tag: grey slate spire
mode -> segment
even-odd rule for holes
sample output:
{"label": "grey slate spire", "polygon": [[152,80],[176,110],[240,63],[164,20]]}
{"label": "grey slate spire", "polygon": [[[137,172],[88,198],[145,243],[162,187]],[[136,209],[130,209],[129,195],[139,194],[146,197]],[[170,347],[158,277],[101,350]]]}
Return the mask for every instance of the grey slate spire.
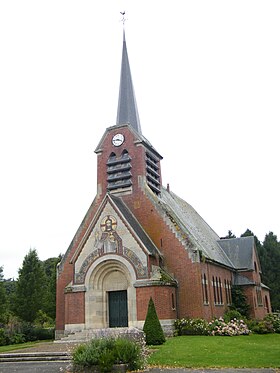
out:
{"label": "grey slate spire", "polygon": [[123,32],[123,44],[122,57],[121,72],[119,92],[118,110],[117,115],[117,120],[116,124],[129,124],[141,135],[141,129],[136,100],[134,92],[131,74],[126,45],[125,34]]}

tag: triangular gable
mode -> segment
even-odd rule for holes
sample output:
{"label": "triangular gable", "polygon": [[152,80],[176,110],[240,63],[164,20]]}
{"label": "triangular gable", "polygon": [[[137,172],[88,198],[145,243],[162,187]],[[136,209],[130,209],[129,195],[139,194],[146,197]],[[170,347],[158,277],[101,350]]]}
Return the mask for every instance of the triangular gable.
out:
{"label": "triangular gable", "polygon": [[102,150],[103,143],[107,135],[110,131],[114,129],[129,128],[130,130],[133,134],[135,138],[135,142],[141,144],[142,142],[144,146],[148,149],[152,151],[160,160],[163,158],[156,150],[148,140],[141,134],[136,131],[133,127],[128,124],[119,124],[121,125],[116,125],[106,128],[106,129],[102,137],[95,150],[95,153],[99,153],[103,151]]}
{"label": "triangular gable", "polygon": [[223,239],[219,240],[219,244],[230,259],[233,263],[236,269],[243,269],[254,270],[254,255],[258,261],[257,252],[256,254],[255,249],[254,236],[248,236],[246,237],[235,238],[227,239]]}
{"label": "triangular gable", "polygon": [[74,265],[75,283],[80,284],[84,283],[85,276],[91,265],[96,260],[107,255],[115,255],[122,256],[133,264],[138,279],[147,278],[148,274],[148,256],[155,256],[160,255],[159,251],[145,232],[131,212],[118,197],[111,197],[108,193],[103,200],[97,212],[88,227],[83,237],[82,236],[76,250],[70,261]]}

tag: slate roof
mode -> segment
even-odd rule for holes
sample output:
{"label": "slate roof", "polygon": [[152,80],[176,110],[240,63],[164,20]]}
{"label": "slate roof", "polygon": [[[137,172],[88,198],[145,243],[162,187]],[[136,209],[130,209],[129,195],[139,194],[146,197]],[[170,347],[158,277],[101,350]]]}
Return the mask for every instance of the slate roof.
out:
{"label": "slate roof", "polygon": [[141,225],[120,197],[117,197],[113,195],[110,195],[110,197],[122,214],[139,238],[145,247],[151,255],[162,255],[156,246],[144,230]]}
{"label": "slate roof", "polygon": [[166,213],[174,219],[182,231],[187,235],[194,246],[203,253],[206,258],[229,267],[234,268],[234,265],[221,247],[218,242],[220,238],[214,231],[197,212],[192,206],[172,192],[162,187],[161,192],[161,196],[157,197],[159,204]]}
{"label": "slate roof", "polygon": [[242,275],[238,273],[235,273],[234,278],[234,285],[240,286],[245,285],[255,285],[255,282]]}
{"label": "slate roof", "polygon": [[254,236],[249,236],[247,237],[243,237],[231,239],[225,239],[219,240],[219,244],[237,269],[245,269],[254,270],[254,261],[253,257],[254,251]]}
{"label": "slate roof", "polygon": [[118,104],[117,119],[116,124],[129,124],[141,135],[141,129],[140,122],[134,90],[127,51],[125,36],[125,32],[123,35],[123,48],[122,53],[121,72],[119,92],[119,99]]}

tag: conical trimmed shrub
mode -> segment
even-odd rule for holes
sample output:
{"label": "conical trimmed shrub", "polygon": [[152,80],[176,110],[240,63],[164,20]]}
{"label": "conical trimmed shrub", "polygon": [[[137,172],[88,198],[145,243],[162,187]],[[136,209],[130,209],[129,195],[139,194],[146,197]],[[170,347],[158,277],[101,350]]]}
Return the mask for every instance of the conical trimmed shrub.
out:
{"label": "conical trimmed shrub", "polygon": [[151,297],[149,301],[147,313],[145,321],[143,330],[146,336],[146,344],[149,345],[160,345],[164,343],[165,341],[165,337],[159,320],[157,314],[154,303],[152,297]]}

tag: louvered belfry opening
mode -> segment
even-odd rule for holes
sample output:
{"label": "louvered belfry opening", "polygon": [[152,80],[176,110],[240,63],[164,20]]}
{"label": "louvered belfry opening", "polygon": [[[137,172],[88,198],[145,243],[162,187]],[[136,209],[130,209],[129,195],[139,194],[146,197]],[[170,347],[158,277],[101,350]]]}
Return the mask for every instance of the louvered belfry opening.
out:
{"label": "louvered belfry opening", "polygon": [[121,189],[128,188],[132,186],[131,175],[132,177],[131,170],[131,162],[130,164],[131,158],[127,150],[124,150],[119,158],[115,153],[111,153],[109,158],[107,162],[107,189],[110,191]]}
{"label": "louvered belfry opening", "polygon": [[160,186],[160,179],[159,168],[160,170],[159,163],[159,159],[154,155],[149,152],[146,152],[146,172],[147,182],[149,186],[155,194],[159,195],[161,193]]}

